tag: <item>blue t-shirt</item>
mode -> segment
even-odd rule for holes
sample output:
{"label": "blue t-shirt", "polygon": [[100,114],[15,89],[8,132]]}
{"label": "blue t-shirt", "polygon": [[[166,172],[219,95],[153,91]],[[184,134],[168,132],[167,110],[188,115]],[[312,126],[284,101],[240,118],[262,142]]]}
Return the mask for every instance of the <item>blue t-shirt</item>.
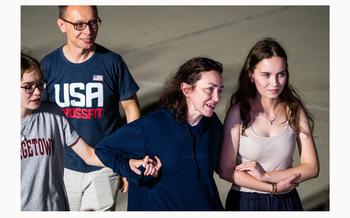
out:
{"label": "blue t-shirt", "polygon": [[[218,166],[222,140],[222,125],[216,114],[209,118],[204,116],[198,125],[192,127],[188,124],[177,121],[171,110],[165,109],[151,113],[133,122],[127,124],[111,135],[102,140],[95,148],[96,154],[104,164],[128,179],[129,183],[128,200],[128,210],[145,211],[154,211],[171,210],[182,211],[223,210],[216,184],[214,178],[214,172]],[[121,156],[129,158],[143,158],[146,154],[152,158],[156,155],[162,162],[162,166],[158,177],[138,177],[124,166],[120,164]]]}
{"label": "blue t-shirt", "polygon": [[[94,147],[100,140],[109,135],[120,127],[121,123],[121,118],[119,110],[119,102],[127,99],[136,93],[139,88],[129,71],[127,66],[121,56],[97,44],[94,55],[84,62],[76,64],[67,60],[64,56],[62,46],[43,58],[41,62],[44,72],[44,76],[47,81],[47,86],[42,99],[55,102],[60,106],[68,119],[82,138],[89,144]],[[99,167],[89,166],[69,147],[65,152],[65,167],[76,171],[85,172],[89,172],[99,169]]]}

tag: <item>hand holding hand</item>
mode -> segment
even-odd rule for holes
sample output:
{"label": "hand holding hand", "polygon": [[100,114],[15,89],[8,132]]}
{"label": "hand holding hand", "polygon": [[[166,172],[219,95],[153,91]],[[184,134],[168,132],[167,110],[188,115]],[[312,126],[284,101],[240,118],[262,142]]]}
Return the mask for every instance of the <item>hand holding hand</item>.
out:
{"label": "hand holding hand", "polygon": [[149,176],[157,177],[160,169],[162,166],[162,164],[160,160],[156,155],[155,157],[156,161],[149,159],[152,161],[144,161],[142,165],[146,169],[144,173],[144,175]]}
{"label": "hand holding hand", "polygon": [[160,159],[156,156],[155,157],[156,161],[153,160],[149,158],[150,157],[146,155],[144,159],[136,160],[138,159],[130,159],[129,161],[129,165],[132,171],[136,173],[137,175],[141,175],[141,171],[138,169],[141,165],[145,168],[144,175],[146,176],[150,176],[157,177],[160,169],[162,166]]}
{"label": "hand holding hand", "polygon": [[149,157],[147,156],[143,159],[130,159],[129,161],[129,165],[131,170],[138,175],[141,175],[141,171],[138,169],[143,163],[143,162],[146,158],[149,159]]}

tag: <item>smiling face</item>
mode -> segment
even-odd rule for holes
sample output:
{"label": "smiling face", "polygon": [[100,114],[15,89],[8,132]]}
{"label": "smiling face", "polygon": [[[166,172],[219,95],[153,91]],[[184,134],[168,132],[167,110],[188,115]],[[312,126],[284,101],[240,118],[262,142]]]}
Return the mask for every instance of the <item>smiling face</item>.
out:
{"label": "smiling face", "polygon": [[[21,82],[21,111],[23,116],[28,115],[32,111],[39,108],[41,103],[41,101],[42,91],[38,87],[39,84],[41,84],[42,79],[40,75],[37,72],[33,71],[29,71],[24,73]],[[36,85],[35,84],[37,85],[34,90],[33,93],[27,93],[29,92],[25,89],[28,88],[32,85]]]}
{"label": "smiling face", "polygon": [[201,78],[192,86],[186,83],[182,83],[181,88],[186,98],[187,105],[188,109],[188,117],[199,121],[202,116],[210,117],[213,115],[216,105],[219,103],[223,89],[223,82],[221,74],[214,70],[209,71],[201,72]]}
{"label": "smiling face", "polygon": [[96,39],[98,31],[98,28],[95,29],[88,25],[87,24],[85,30],[78,30],[74,29],[74,25],[67,22],[68,21],[74,23],[87,23],[93,21],[97,19],[97,15],[91,6],[68,6],[64,15],[65,16],[61,17],[67,21],[65,21],[59,18],[58,17],[57,24],[62,32],[66,34],[67,42],[67,46],[75,48],[85,50],[91,49]]}
{"label": "smiling face", "polygon": [[287,74],[285,61],[282,57],[272,56],[274,57],[262,59],[255,67],[254,72],[250,72],[249,74],[256,87],[258,96],[259,94],[261,98],[276,99],[280,95],[284,88],[287,81]]}

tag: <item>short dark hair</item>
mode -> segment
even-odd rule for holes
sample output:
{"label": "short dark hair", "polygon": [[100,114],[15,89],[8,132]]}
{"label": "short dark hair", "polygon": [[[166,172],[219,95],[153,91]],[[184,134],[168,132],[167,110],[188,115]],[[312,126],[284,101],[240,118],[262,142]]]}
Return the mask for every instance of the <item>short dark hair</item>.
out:
{"label": "short dark hair", "polygon": [[195,57],[185,62],[178,70],[174,75],[170,77],[166,83],[160,98],[159,102],[159,106],[161,107],[173,109],[175,113],[176,119],[183,122],[186,122],[187,110],[188,110],[185,97],[180,87],[182,82],[184,82],[190,85],[194,85],[200,79],[203,72],[214,70],[222,74],[223,70],[223,66],[220,62],[204,57]]}
{"label": "short dark hair", "polygon": [[[59,18],[64,18],[67,8],[69,5],[60,5],[59,7],[58,5],[59,11]],[[98,17],[98,13],[97,6],[91,5],[93,6],[89,6],[92,7],[93,10],[95,15],[97,16],[95,17]]]}

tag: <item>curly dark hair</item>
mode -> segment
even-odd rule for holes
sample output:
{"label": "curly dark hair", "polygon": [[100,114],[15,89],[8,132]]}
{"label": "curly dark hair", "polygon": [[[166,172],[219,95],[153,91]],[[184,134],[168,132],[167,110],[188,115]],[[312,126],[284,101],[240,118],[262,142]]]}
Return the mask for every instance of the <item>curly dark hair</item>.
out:
{"label": "curly dark hair", "polygon": [[175,113],[176,119],[183,122],[186,122],[187,109],[186,99],[180,87],[183,82],[188,84],[193,85],[201,78],[201,72],[204,72],[214,70],[222,74],[223,70],[223,65],[219,62],[208,58],[202,57],[196,57],[189,60],[182,65],[174,75],[170,77],[166,83],[160,98],[159,102],[159,106],[162,107],[173,109]]}

